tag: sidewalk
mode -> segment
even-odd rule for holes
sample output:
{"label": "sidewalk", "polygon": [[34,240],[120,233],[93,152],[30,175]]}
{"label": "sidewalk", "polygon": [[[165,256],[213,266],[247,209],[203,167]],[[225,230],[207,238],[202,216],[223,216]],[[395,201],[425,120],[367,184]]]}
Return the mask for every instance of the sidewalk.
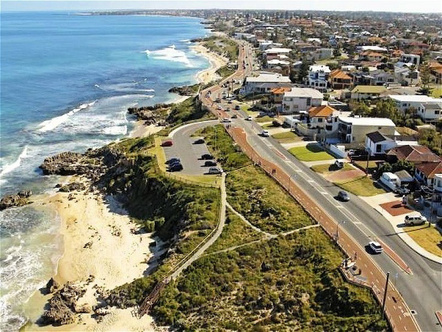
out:
{"label": "sidewalk", "polygon": [[389,221],[395,232],[411,249],[415,251],[422,256],[437,263],[442,264],[442,258],[427,251],[420,246],[400,227],[397,225],[402,225],[404,221],[404,218],[407,213],[393,216],[380,206],[380,205],[388,202],[401,200],[397,197],[396,197],[394,193],[389,192],[384,194],[374,196],[366,197],[359,197],[363,200],[377,211],[386,219]]}

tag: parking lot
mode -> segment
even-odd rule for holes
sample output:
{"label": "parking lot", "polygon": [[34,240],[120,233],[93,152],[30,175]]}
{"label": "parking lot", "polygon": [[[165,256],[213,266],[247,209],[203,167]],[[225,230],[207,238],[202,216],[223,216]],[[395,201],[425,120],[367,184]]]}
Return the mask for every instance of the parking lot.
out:
{"label": "parking lot", "polygon": [[203,154],[209,154],[206,144],[194,144],[195,141],[202,137],[191,137],[185,134],[181,135],[175,135],[172,146],[163,147],[166,156],[166,160],[173,158],[179,158],[183,166],[183,170],[179,172],[183,174],[194,175],[203,175],[208,172],[209,168],[203,166],[206,161],[200,159]]}

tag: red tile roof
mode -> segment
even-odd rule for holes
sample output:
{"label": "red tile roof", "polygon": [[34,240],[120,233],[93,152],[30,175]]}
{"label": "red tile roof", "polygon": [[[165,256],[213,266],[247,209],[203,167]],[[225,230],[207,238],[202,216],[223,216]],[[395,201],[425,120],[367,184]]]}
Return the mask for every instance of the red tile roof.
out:
{"label": "red tile roof", "polygon": [[440,162],[438,162],[424,163],[420,165],[416,166],[416,168],[424,174],[425,174],[426,177],[430,179],[435,177],[434,176],[437,174],[442,174],[442,161]]}
{"label": "red tile roof", "polygon": [[336,110],[333,108],[327,105],[322,105],[324,106],[319,106],[310,108],[309,111],[309,115],[311,118],[316,117],[328,117],[332,115]]}
{"label": "red tile roof", "polygon": [[404,146],[400,146],[392,149],[386,154],[392,156],[396,156],[400,160],[404,160],[416,163],[431,162],[440,162],[441,158],[432,152],[428,147],[424,146],[417,145],[417,146],[406,145]]}

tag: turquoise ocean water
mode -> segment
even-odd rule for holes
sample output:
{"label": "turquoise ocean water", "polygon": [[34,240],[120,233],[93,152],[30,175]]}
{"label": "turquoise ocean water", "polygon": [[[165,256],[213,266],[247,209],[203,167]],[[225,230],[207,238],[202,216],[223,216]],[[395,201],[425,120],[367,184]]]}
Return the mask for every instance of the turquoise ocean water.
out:
{"label": "turquoise ocean water", "polygon": [[[208,61],[192,51],[190,39],[204,36],[208,33],[196,18],[148,16],[94,16],[63,12],[48,12],[18,13],[1,13],[1,83],[0,134],[0,195],[30,188],[37,193],[51,192],[58,178],[42,176],[38,168],[45,157],[67,150],[83,152],[88,148],[101,146],[129,134],[133,121],[125,112],[129,106],[139,106],[172,101],[177,96],[166,92],[172,86],[195,83],[195,74],[209,66]],[[63,247],[58,235],[59,222],[53,211],[24,207],[0,212],[0,313],[1,317],[0,330],[7,331],[16,330],[26,319],[21,306],[36,289],[44,285],[53,272]]]}

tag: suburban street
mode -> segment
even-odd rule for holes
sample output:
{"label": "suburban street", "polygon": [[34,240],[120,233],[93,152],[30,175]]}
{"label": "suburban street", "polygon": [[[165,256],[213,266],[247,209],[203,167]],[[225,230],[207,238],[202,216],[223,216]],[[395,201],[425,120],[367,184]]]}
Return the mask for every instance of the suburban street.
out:
{"label": "suburban street", "polygon": [[[259,156],[274,163],[288,175],[292,181],[334,220],[340,223],[339,228],[340,232],[345,232],[356,241],[361,248],[365,247],[371,239],[379,239],[396,253],[408,266],[412,270],[410,275],[402,269],[385,253],[375,256],[365,253],[368,257],[376,263],[384,273],[390,272],[390,284],[394,285],[402,295],[422,331],[437,331],[441,329],[435,313],[442,309],[442,278],[441,265],[424,258],[414,251],[395,234],[389,222],[375,210],[353,194],[349,202],[341,203],[334,198],[340,189],[324,179],[294,157],[276,141],[268,137],[264,138],[257,135],[261,132],[261,127],[253,122],[245,121],[240,115],[240,119],[232,119],[232,127],[240,127],[246,132],[248,142]],[[249,55],[247,58],[248,65],[244,71],[241,64],[244,60],[244,53],[250,54],[247,44],[244,51],[240,51],[239,64],[239,69],[233,78],[240,80],[249,73],[252,66]],[[214,103],[206,97],[207,89],[200,96],[206,105],[210,106]],[[213,101],[221,88],[217,86],[210,89]],[[225,112],[218,112],[221,117],[226,117]],[[404,313],[405,317],[409,313]]]}

